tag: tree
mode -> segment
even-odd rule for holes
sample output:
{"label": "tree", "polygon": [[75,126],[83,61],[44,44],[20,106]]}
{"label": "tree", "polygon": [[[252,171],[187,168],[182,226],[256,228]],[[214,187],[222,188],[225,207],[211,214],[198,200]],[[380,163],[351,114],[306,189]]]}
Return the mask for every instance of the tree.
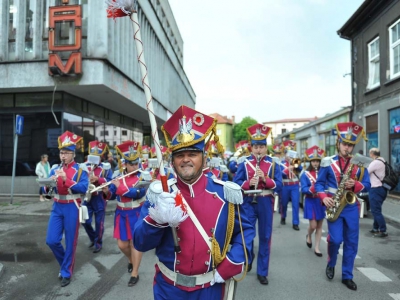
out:
{"label": "tree", "polygon": [[244,117],[241,122],[236,124],[233,128],[233,135],[235,143],[236,143],[242,140],[246,140],[248,139],[248,135],[246,129],[251,126],[258,123],[256,120],[250,117]]}

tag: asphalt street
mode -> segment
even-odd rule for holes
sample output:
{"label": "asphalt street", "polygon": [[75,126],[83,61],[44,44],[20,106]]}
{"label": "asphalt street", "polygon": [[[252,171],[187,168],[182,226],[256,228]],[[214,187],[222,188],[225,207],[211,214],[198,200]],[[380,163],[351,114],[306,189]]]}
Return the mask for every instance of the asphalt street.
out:
{"label": "asphalt street", "polygon": [[[105,235],[103,251],[94,255],[88,247],[89,241],[83,228],[80,229],[74,275],[70,285],[61,289],[57,276],[59,267],[50,250],[45,243],[48,218],[52,202],[40,202],[35,198],[15,198],[12,206],[3,199],[0,203],[0,263],[2,267],[0,274],[0,299],[69,299],[139,299],[143,300],[152,299],[152,281],[154,273],[154,250],[144,254],[139,272],[141,281],[134,287],[127,286],[130,276],[126,271],[127,260],[120,252],[112,236],[115,202],[109,202],[107,210]],[[291,226],[291,213],[287,219],[287,225],[279,225],[280,216],[275,212],[270,266],[269,285],[263,286],[257,281],[255,263],[252,270],[243,281],[239,282],[235,299],[357,299],[400,299],[400,224],[388,219],[388,238],[374,238],[369,232],[372,223],[371,214],[360,220],[360,236],[359,249],[354,271],[354,280],[358,286],[358,291],[350,291],[341,282],[341,255],[339,255],[335,278],[331,282],[325,277],[326,257],[326,243],[327,227],[325,223],[321,249],[323,257],[319,258],[306,246],[305,239],[308,221],[302,220],[299,231],[294,231]],[[257,238],[254,245],[258,249]]]}

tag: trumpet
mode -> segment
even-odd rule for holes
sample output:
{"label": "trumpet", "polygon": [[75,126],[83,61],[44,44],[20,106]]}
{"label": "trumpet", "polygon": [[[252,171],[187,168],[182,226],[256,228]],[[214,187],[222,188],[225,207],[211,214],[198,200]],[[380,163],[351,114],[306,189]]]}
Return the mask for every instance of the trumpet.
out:
{"label": "trumpet", "polygon": [[299,168],[299,167],[301,164],[301,159],[299,158],[294,158],[290,161],[292,162],[290,163],[295,169]]}

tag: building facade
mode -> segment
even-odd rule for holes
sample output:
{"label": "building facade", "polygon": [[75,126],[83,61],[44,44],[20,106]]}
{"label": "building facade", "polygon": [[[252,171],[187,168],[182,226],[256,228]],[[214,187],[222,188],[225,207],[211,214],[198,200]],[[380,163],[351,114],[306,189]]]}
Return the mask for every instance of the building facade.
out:
{"label": "building facade", "polygon": [[[350,41],[352,70],[352,103],[353,109],[352,120],[365,127],[368,142],[360,142],[356,150],[361,149],[367,155],[370,148],[377,147],[381,149],[381,154],[392,166],[396,171],[400,173],[400,0],[378,1],[366,0],[342,27],[338,32],[339,36]],[[400,193],[400,185],[394,191],[395,195]]]}
{"label": "building facade", "polygon": [[235,152],[235,150],[233,138],[233,127],[235,122],[235,118],[233,115],[231,119],[226,116],[223,116],[217,113],[210,114],[210,116],[218,120],[217,121],[217,134],[219,138],[220,142],[224,147],[226,151]]}
{"label": "building facade", "polygon": [[350,119],[351,111],[351,107],[347,107],[330,114],[328,114],[299,128],[293,130],[280,135],[275,139],[275,143],[280,143],[286,140],[292,140],[296,142],[296,151],[301,159],[305,157],[305,150],[315,145],[316,145],[325,150],[325,155],[330,156],[336,154],[336,142],[337,136],[335,130],[335,125],[340,122],[348,122]]}
{"label": "building facade", "polygon": [[[279,135],[287,133],[297,129],[303,126],[308,123],[317,119],[317,117],[313,117],[315,118],[300,118],[284,119],[273,121],[263,122],[263,124],[271,128],[272,128],[272,137],[276,137]],[[270,146],[272,143],[271,138],[271,134],[267,140],[267,142]]]}
{"label": "building facade", "polygon": [[[115,19],[107,18],[105,1],[71,0],[9,0],[0,2],[0,158],[4,161],[12,161],[16,114],[24,116],[24,130],[18,141],[17,161],[29,165],[32,169],[43,153],[49,154],[51,163],[59,163],[57,137],[67,129],[84,137],[84,143],[77,154],[77,161],[83,161],[87,151],[87,143],[95,139],[106,142],[112,147],[128,139],[133,139],[148,145],[152,144],[150,125],[135,44],[132,23],[128,17]],[[195,106],[195,94],[183,67],[183,42],[168,1],[139,0],[138,15],[155,115],[159,128],[180,105]],[[3,178],[0,188],[0,194],[9,193],[9,178]],[[15,190],[16,193],[36,193],[36,189]],[[10,170],[0,169],[0,176],[10,177]],[[32,178],[27,178],[26,185],[30,185]],[[25,175],[23,170],[19,175]]]}

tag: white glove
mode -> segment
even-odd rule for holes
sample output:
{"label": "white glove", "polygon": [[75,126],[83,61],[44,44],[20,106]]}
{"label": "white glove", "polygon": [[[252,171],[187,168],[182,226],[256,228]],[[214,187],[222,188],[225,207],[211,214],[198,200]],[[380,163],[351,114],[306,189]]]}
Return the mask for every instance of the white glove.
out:
{"label": "white glove", "polygon": [[176,206],[175,203],[176,192],[171,194],[166,192],[162,192],[158,197],[155,207],[149,207],[149,213],[150,217],[159,224],[163,224],[168,223],[172,227],[176,227],[189,216],[184,212],[180,206]]}
{"label": "white glove", "polygon": [[210,286],[212,286],[216,283],[224,283],[225,281],[220,275],[218,272],[218,270],[216,270],[213,278],[211,282],[210,281]]}

